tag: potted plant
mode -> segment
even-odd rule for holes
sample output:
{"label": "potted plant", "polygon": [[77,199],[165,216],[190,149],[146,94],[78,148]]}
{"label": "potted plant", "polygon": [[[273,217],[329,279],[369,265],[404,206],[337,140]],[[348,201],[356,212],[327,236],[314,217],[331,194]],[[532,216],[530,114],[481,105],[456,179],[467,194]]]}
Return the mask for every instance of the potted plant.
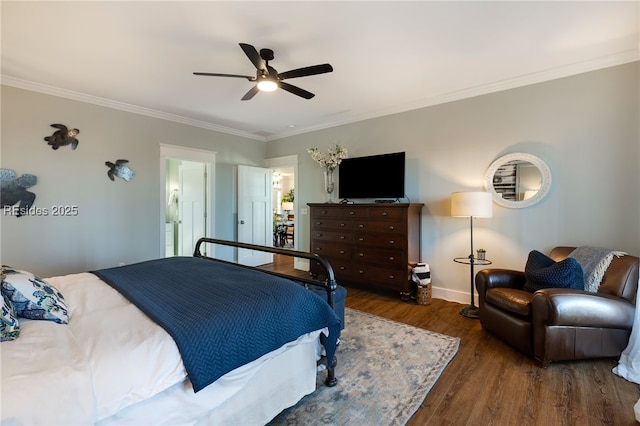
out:
{"label": "potted plant", "polygon": [[482,248],[478,248],[480,249],[477,249],[477,259],[480,260],[485,260],[486,258],[486,250]]}

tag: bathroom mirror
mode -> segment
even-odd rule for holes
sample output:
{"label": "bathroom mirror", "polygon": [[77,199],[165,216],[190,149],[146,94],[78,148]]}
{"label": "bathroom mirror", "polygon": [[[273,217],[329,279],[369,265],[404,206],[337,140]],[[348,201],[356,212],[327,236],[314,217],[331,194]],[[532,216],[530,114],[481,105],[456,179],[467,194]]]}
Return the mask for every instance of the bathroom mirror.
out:
{"label": "bathroom mirror", "polygon": [[487,170],[484,183],[486,190],[491,192],[494,200],[499,205],[510,208],[522,208],[534,205],[538,202],[548,193],[551,183],[551,173],[545,162],[538,157],[528,153],[511,153],[503,156],[494,161]]}

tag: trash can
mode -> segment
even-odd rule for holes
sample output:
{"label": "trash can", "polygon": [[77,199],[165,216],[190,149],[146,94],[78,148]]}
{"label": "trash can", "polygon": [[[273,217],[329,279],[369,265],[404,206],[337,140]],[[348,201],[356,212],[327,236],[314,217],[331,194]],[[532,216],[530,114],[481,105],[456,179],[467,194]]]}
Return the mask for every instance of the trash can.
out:
{"label": "trash can", "polygon": [[428,264],[424,263],[418,263],[412,270],[412,280],[416,285],[416,302],[420,305],[427,305],[431,302],[432,296],[432,290],[430,268]]}

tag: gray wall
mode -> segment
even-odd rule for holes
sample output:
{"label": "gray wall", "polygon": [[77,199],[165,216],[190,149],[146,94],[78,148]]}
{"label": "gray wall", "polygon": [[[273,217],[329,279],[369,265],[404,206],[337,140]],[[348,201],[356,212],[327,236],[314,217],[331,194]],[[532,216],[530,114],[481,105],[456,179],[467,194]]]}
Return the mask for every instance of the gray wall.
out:
{"label": "gray wall", "polygon": [[[36,175],[39,183],[31,188],[37,196],[34,207],[47,208],[50,214],[46,216],[16,217],[0,214],[2,263],[30,270],[42,276],[49,276],[114,266],[121,262],[130,263],[161,256],[160,239],[161,222],[160,205],[161,184],[160,179],[160,143],[210,150],[217,152],[215,200],[216,236],[223,238],[235,238],[235,202],[233,187],[237,164],[263,165],[266,143],[236,136],[24,90],[2,86],[0,165],[21,175],[27,173]],[[62,123],[80,130],[78,147],[74,152],[67,146],[53,151],[43,139],[54,131],[51,123]],[[136,175],[130,183],[117,178],[114,183],[107,178],[105,161],[114,161],[120,158],[128,159]],[[52,217],[50,208],[55,205],[78,205],[78,215],[73,217]]]}
{"label": "gray wall", "polygon": [[[158,257],[160,220],[159,142],[216,151],[216,237],[235,239],[235,165],[262,165],[264,159],[299,154],[300,160],[296,204],[298,209],[309,202],[324,201],[321,169],[311,160],[306,148],[316,146],[323,150],[335,142],[348,147],[351,157],[403,150],[407,152],[407,194],[411,201],[424,203],[421,237],[422,260],[431,263],[435,296],[468,301],[469,279],[467,266],[453,263],[452,258],[468,255],[468,220],[449,217],[450,194],[454,191],[482,189],[483,176],[490,163],[502,154],[521,151],[535,154],[548,162],[554,180],[550,193],[541,203],[527,209],[511,210],[494,205],[494,218],[475,220],[476,246],[483,246],[496,267],[522,268],[531,248],[546,251],[556,245],[599,245],[640,255],[640,218],[639,65],[635,63],[585,74],[268,142],[261,142],[33,92],[2,86],[0,166],[38,176],[36,206],[77,205],[80,213],[75,217],[36,216],[19,218],[0,215],[2,262],[49,276],[111,266]],[[78,150],[51,150],[42,139],[54,130],[48,126],[57,121],[80,129]],[[126,157],[137,174],[132,182],[107,180],[105,162]],[[308,218],[298,211],[299,248],[308,251]]]}
{"label": "gray wall", "polygon": [[[297,199],[299,208],[307,203],[324,201],[321,170],[306,152],[307,148],[316,146],[324,151],[335,142],[348,148],[351,157],[398,151],[407,152],[407,195],[412,202],[424,203],[421,238],[422,260],[431,264],[435,296],[467,301],[470,284],[468,266],[453,263],[452,258],[469,255],[469,220],[450,217],[450,193],[463,190],[482,190],[484,173],[493,160],[506,153],[525,152],[537,155],[547,162],[552,172],[553,183],[549,195],[536,205],[525,209],[507,209],[494,204],[494,218],[474,221],[475,246],[484,248],[496,267],[523,268],[529,251],[535,249],[547,252],[555,245],[593,245],[614,248],[640,256],[640,197],[639,66],[635,63],[552,81],[286,138],[268,143],[267,156],[272,157],[300,154]],[[308,216],[299,215],[299,241],[301,250],[308,250]]]}

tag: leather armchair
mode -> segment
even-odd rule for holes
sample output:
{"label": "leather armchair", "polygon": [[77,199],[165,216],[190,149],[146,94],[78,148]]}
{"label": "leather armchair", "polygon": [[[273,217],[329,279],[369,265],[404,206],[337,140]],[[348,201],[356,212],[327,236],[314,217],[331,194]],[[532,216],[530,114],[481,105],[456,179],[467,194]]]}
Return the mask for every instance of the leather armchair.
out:
{"label": "leather armchair", "polygon": [[[525,272],[503,269],[486,269],[476,273],[475,282],[479,297],[480,322],[483,329],[493,334],[528,355],[533,357],[545,366],[554,361],[607,357],[618,357],[627,346],[635,314],[635,301],[638,284],[640,261],[638,257],[626,255],[618,258],[614,257],[604,276],[597,293],[579,290],[551,288],[539,290],[534,293],[525,290]],[[549,256],[556,261],[564,259],[573,251],[575,247],[555,247]]]}

